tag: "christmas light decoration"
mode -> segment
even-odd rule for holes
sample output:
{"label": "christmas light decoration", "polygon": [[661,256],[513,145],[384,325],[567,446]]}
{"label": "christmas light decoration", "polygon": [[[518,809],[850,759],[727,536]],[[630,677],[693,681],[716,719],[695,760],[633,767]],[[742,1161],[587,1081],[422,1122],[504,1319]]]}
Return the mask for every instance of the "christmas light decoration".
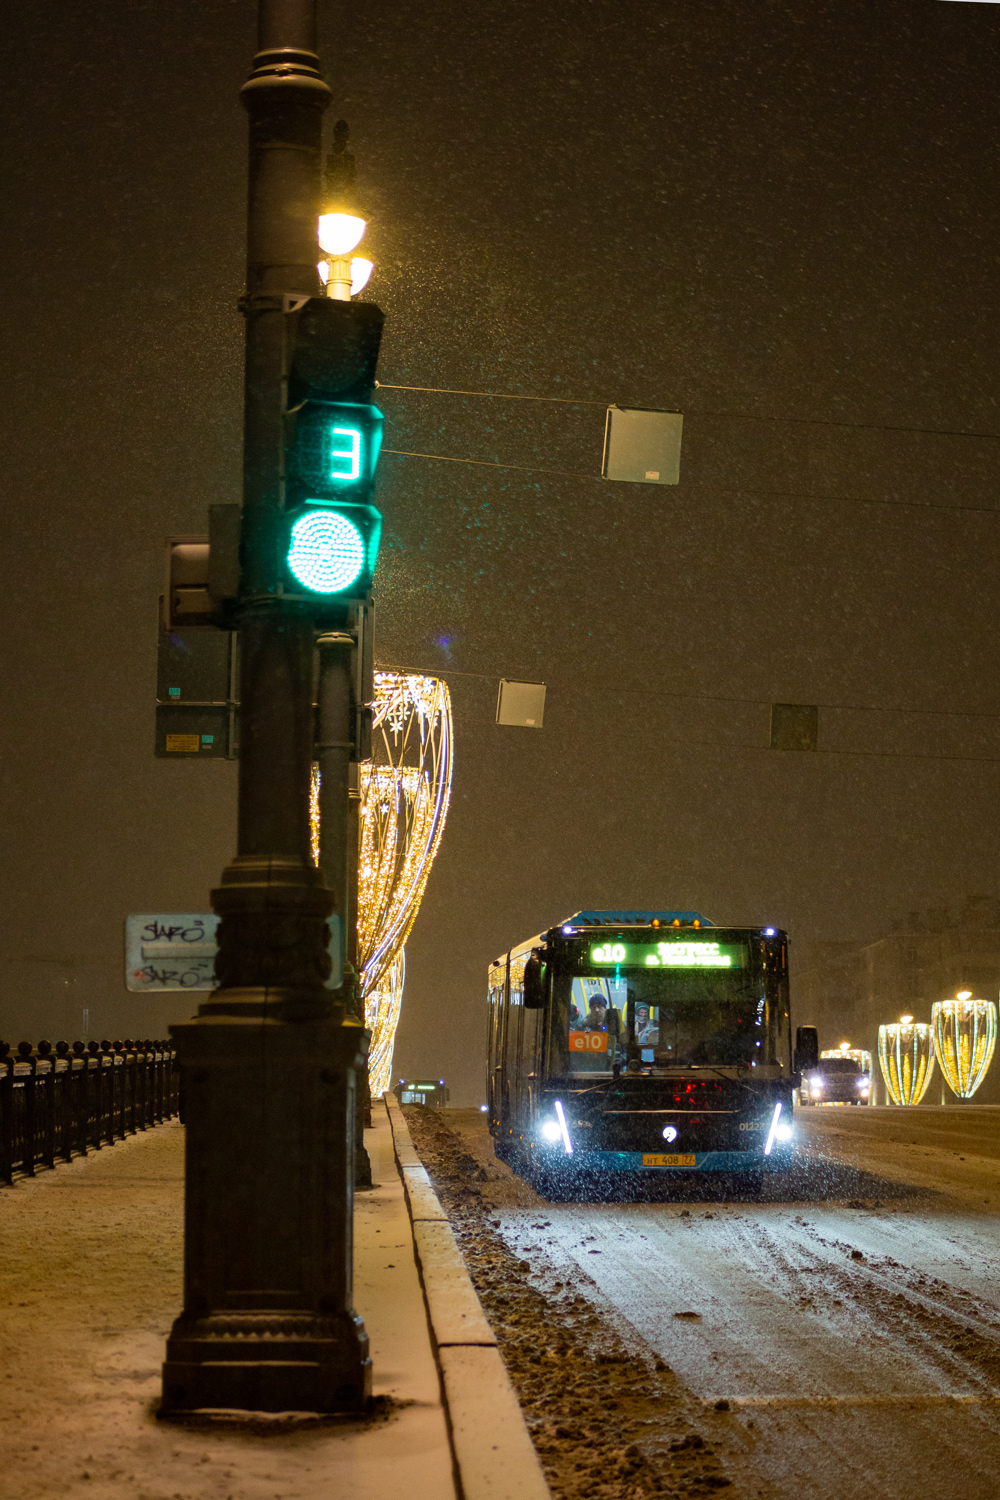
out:
{"label": "christmas light decoration", "polygon": [[972,1097],[984,1079],[993,1057],[997,1033],[997,1005],[992,1001],[969,998],[963,998],[935,1003],[932,1007],[932,1025],[936,1056],[949,1086],[959,1098],[968,1099]]}
{"label": "christmas light decoration", "polygon": [[919,1103],[929,1086],[934,1069],[934,1044],[931,1026],[925,1023],[916,1023],[908,1016],[897,1023],[879,1026],[878,1047],[880,1067],[890,1097],[896,1105],[914,1105]]}
{"label": "christmas light decoration", "polygon": [[[451,702],[446,684],[432,677],[376,671],[373,707],[373,759],[359,766],[360,840],[358,875],[358,964],[367,1026],[372,1033],[369,1060],[370,1087],[375,1098],[390,1087],[394,1038],[399,1017],[405,972],[404,945],[412,927],[443,832],[450,796],[453,760]],[[319,862],[318,776],[314,767],[312,809],[313,857]]]}
{"label": "christmas light decoration", "polygon": [[405,976],[405,949],[401,948],[379,985],[367,994],[365,1002],[365,1020],[372,1037],[369,1053],[369,1075],[372,1094],[377,1097],[389,1088],[395,1032],[400,1012]]}

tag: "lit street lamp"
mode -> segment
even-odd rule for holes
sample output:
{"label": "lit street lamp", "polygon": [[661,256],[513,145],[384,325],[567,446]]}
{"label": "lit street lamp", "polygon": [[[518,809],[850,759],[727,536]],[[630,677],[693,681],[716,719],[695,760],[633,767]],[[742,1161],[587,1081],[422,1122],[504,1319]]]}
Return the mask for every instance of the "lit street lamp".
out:
{"label": "lit street lamp", "polygon": [[318,220],[318,241],[327,258],[318,264],[318,271],[329,298],[347,302],[366,286],[374,268],[371,260],[351,255],[364,237],[367,221],[358,211],[354,199],[355,164],[353,154],[346,150],[349,133],[347,123],[341,119],[334,128],[333,147],[329,155],[325,174],[324,211]]}

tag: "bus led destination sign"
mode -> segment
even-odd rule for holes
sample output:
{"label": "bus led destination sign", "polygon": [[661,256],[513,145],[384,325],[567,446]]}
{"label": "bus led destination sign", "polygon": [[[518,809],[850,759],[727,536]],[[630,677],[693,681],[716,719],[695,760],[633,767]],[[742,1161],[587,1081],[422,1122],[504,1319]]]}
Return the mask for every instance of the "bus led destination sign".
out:
{"label": "bus led destination sign", "polygon": [[695,969],[726,969],[743,967],[744,959],[743,945],[724,945],[717,942],[698,940],[658,942],[654,945],[625,943],[620,941],[597,944],[591,948],[590,957],[593,964]]}

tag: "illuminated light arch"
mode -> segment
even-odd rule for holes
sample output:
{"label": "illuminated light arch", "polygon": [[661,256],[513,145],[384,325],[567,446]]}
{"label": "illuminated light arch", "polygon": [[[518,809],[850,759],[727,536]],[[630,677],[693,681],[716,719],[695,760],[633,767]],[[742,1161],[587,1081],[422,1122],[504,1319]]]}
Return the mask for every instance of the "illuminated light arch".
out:
{"label": "illuminated light arch", "polygon": [[929,1024],[909,1021],[879,1026],[878,1047],[880,1068],[890,1097],[896,1105],[915,1105],[921,1101],[930,1083],[934,1069],[934,1045],[932,1029]]}
{"label": "illuminated light arch", "polygon": [[[440,679],[416,674],[376,672],[374,682],[372,760],[359,765],[360,817],[358,879],[358,959],[366,1025],[372,1034],[369,1058],[370,1089],[375,1098],[390,1088],[393,1042],[400,1012],[405,972],[404,945],[412,927],[443,832],[450,796],[453,762],[452,710],[448,688]],[[314,768],[312,813],[313,853],[318,862],[318,775]]]}
{"label": "illuminated light arch", "polygon": [[392,1056],[405,979],[405,947],[401,949],[379,984],[368,992],[365,999],[366,1024],[372,1035],[368,1060],[371,1091],[374,1097],[388,1091],[391,1081]]}
{"label": "illuminated light arch", "polygon": [[997,1034],[997,1005],[992,1001],[971,998],[937,1002],[932,1007],[932,1025],[936,1056],[949,1087],[958,1098],[967,1099],[972,1097],[984,1079],[993,1057]]}

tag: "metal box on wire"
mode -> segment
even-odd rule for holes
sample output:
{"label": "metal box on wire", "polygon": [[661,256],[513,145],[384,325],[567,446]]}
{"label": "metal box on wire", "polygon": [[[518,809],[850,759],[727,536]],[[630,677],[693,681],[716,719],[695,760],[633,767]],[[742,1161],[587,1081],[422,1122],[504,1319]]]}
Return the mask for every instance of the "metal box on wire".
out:
{"label": "metal box on wire", "polygon": [[607,411],[602,476],[609,480],[652,484],[675,485],[679,482],[679,473],[683,418],[681,413],[652,409],[630,409],[611,405]]}

